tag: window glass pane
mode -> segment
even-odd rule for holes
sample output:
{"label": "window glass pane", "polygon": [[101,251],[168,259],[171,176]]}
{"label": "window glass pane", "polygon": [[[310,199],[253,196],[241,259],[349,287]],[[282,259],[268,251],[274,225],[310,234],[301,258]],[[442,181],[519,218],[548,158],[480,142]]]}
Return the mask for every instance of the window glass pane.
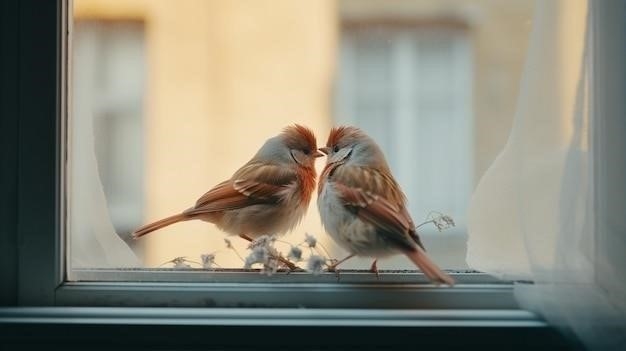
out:
{"label": "window glass pane", "polygon": [[[324,145],[331,126],[343,124],[357,125],[375,139],[382,148],[394,174],[408,198],[408,210],[417,225],[439,212],[453,217],[457,226],[440,232],[431,224],[418,228],[429,254],[443,269],[466,269],[466,208],[477,181],[504,145],[511,126],[530,27],[532,2],[512,0],[505,5],[475,0],[437,1],[332,0],[303,2],[283,1],[136,1],[74,0],[71,66],[71,101],[69,163],[69,261],[72,268],[132,267],[172,267],[174,257],[186,257],[178,266],[201,267],[203,253],[215,255],[215,267],[242,268],[249,251],[243,238],[229,237],[212,223],[197,221],[180,222],[133,241],[130,233],[141,225],[184,211],[209,189],[228,178],[254,155],[263,142],[294,122],[313,129],[320,147]],[[303,249],[305,259],[311,253],[339,259],[347,254],[326,234],[321,224],[314,193],[309,209],[300,224],[275,244],[285,256],[293,245]],[[380,260],[379,269],[415,269],[402,255]],[[339,267],[368,269],[372,258],[355,258]],[[305,233],[315,236],[319,244],[316,249],[306,248]],[[316,161],[319,175],[326,159]],[[229,238],[235,250],[228,247],[223,239]]]}

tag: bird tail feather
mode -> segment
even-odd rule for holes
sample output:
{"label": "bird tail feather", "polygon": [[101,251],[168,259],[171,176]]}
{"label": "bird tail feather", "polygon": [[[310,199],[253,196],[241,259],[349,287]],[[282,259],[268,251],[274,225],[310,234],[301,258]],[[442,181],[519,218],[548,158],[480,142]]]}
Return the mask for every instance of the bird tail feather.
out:
{"label": "bird tail feather", "polygon": [[132,237],[135,239],[154,231],[170,225],[175,223],[192,219],[193,218],[183,213],[177,214],[154,222],[143,226],[137,229],[132,233]]}
{"label": "bird tail feather", "polygon": [[405,253],[413,263],[417,265],[422,272],[435,284],[446,284],[450,286],[454,286],[454,280],[451,276],[444,272],[427,256],[425,252],[421,247],[417,247],[415,251]]}

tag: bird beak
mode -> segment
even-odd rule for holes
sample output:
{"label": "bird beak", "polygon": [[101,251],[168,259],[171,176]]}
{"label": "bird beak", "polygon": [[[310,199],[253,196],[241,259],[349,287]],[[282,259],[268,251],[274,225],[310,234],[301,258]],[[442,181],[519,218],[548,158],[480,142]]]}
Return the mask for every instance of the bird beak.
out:
{"label": "bird beak", "polygon": [[330,147],[321,147],[323,148],[319,148],[319,152],[320,150],[323,154],[328,155],[330,153],[331,149]]}
{"label": "bird beak", "polygon": [[313,154],[313,158],[314,157],[316,158],[325,156],[324,154],[316,150]]}

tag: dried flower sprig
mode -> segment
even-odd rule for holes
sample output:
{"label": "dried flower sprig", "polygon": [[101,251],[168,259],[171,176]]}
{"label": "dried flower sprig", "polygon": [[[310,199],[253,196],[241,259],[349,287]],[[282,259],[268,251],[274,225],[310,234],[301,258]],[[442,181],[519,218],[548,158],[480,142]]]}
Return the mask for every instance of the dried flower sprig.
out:
{"label": "dried flower sprig", "polygon": [[267,235],[263,235],[259,237],[250,242],[248,246],[248,249],[253,249],[257,247],[273,248],[274,243],[276,242],[276,238],[273,236]]}
{"label": "dried flower sprig", "polygon": [[455,226],[455,222],[454,222],[453,218],[448,215],[435,211],[431,211],[426,218],[427,220],[416,227],[419,228],[431,222],[439,232]]}
{"label": "dried flower sprig", "polygon": [[288,255],[287,256],[288,259],[298,262],[302,260],[302,249],[296,246],[292,246]]}
{"label": "dried flower sprig", "polygon": [[271,258],[268,251],[265,247],[259,246],[253,248],[250,253],[245,259],[244,268],[249,270],[253,264],[261,263],[263,264]]}
{"label": "dried flower sprig", "polygon": [[229,239],[225,238],[224,241],[226,245],[226,248],[232,250],[237,256],[241,261],[245,263],[245,260],[238,251],[232,244],[232,243]]}
{"label": "dried flower sprig", "polygon": [[[303,246],[308,247],[311,252],[312,256],[314,251],[318,253],[319,255],[329,257],[330,255],[328,251],[323,245],[322,243],[318,241],[316,237],[308,233],[305,233],[305,237],[304,241],[297,245],[299,248],[299,246]],[[323,249],[322,250],[321,252],[319,248]]]}
{"label": "dried flower sprig", "polygon": [[308,233],[305,233],[305,237],[304,241],[309,248],[315,248],[317,244],[317,239],[312,235]]}
{"label": "dried flower sprig", "polygon": [[[282,267],[287,267],[290,271],[300,269],[291,261],[298,262],[307,261],[306,270],[315,275],[321,274],[325,267],[331,268],[337,263],[336,259],[330,257],[328,250],[317,239],[313,234],[305,233],[304,240],[296,245],[278,239],[273,235],[263,235],[250,242],[247,247],[249,254],[244,258],[228,238],[223,239],[227,249],[232,250],[243,263],[245,269],[250,269],[254,265],[261,264],[261,274],[270,275],[274,274]],[[216,252],[200,255],[201,263],[182,257],[177,257],[163,263],[158,267],[172,263],[174,268],[192,268],[192,264],[208,269],[221,266],[216,262]],[[416,228],[432,223],[439,232],[443,231],[456,225],[452,217],[436,211],[431,211],[424,222],[419,224]],[[281,252],[276,249],[275,243],[288,244],[290,248],[286,257],[282,256]],[[308,248],[309,253],[308,258],[304,256],[302,248]]]}
{"label": "dried flower sprig", "polygon": [[261,272],[262,274],[271,275],[275,273],[280,267],[284,265],[290,270],[299,269],[296,265],[282,256],[282,255],[274,246],[277,241],[274,235],[262,235],[254,240],[248,245],[248,249],[251,250],[250,255],[248,255],[244,261],[244,269],[250,269],[253,264],[263,264]]}
{"label": "dried flower sprig", "polygon": [[201,255],[202,267],[206,269],[210,269],[214,266],[221,267],[215,261],[216,255],[215,253],[211,253],[209,254],[203,254]]}
{"label": "dried flower sprig", "polygon": [[175,258],[162,263],[157,267],[161,267],[164,265],[171,263],[173,264],[173,268],[191,268],[191,265],[187,263],[192,263],[194,264],[201,265],[201,264],[195,261],[191,260],[189,260],[185,257],[177,257]]}
{"label": "dried flower sprig", "polygon": [[308,271],[315,275],[318,275],[322,273],[324,268],[326,265],[327,259],[324,257],[317,255],[311,255],[309,258],[307,266],[307,271]]}

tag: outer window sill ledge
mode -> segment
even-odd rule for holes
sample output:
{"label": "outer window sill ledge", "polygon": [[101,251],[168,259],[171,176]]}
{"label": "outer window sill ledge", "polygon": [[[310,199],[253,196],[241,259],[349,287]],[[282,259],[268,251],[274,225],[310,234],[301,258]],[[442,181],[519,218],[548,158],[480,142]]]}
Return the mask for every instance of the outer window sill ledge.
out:
{"label": "outer window sill ledge", "polygon": [[408,327],[547,327],[546,323],[530,311],[518,310],[401,310],[367,309],[247,308],[192,308],[170,307],[0,307],[0,324],[62,324],[66,325],[79,324],[106,325],[190,325],[213,326],[319,326]]}
{"label": "outer window sill ledge", "polygon": [[369,272],[355,271],[342,271],[339,279],[335,273],[326,273],[317,276],[307,273],[280,273],[268,277],[258,273],[233,270],[228,271],[182,270],[144,270],[89,270],[73,271],[74,281],[61,284],[54,293],[54,301],[36,305],[78,306],[185,307],[276,307],[280,308],[389,309],[453,310],[466,309],[513,310],[519,307],[513,295],[513,284],[478,272],[450,272],[458,284],[453,287],[437,287],[429,283],[422,273],[411,271],[383,271],[378,278]]}
{"label": "outer window sill ledge", "polygon": [[13,307],[0,309],[0,345],[21,346],[45,345],[46,349],[65,349],[69,346],[87,349],[101,348],[108,349],[221,349],[234,347],[241,349],[382,349],[434,349],[477,349],[484,350],[575,349],[535,314],[521,310],[409,310],[341,309],[195,308],[161,307]]}

